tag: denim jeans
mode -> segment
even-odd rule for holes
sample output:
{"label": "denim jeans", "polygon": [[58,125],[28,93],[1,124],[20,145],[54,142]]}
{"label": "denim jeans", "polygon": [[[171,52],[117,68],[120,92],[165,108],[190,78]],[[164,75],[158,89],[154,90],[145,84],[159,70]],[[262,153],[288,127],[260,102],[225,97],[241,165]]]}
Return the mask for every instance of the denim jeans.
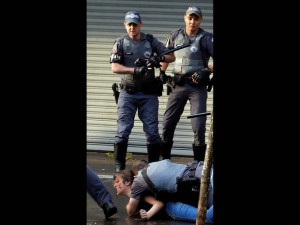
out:
{"label": "denim jeans", "polygon": [[213,224],[213,205],[207,210],[206,217],[206,223],[209,224]]}
{"label": "denim jeans", "polygon": [[[175,220],[183,221],[196,222],[197,215],[198,211],[198,208],[195,207],[190,205],[179,202],[168,202],[166,205],[165,209],[167,214],[172,218]],[[207,211],[206,220],[206,224],[213,224],[213,204]]]}

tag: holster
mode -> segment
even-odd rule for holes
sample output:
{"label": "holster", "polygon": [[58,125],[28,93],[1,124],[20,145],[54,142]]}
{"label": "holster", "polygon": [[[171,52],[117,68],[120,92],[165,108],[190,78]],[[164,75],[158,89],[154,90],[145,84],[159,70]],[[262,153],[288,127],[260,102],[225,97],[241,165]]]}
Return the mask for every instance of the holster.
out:
{"label": "holster", "polygon": [[195,171],[198,164],[198,163],[196,159],[192,164],[190,169],[189,170],[189,176],[186,178],[181,178],[177,177],[177,190],[176,195],[178,199],[177,200],[182,202],[188,204],[192,205],[196,207],[198,206],[199,195],[200,189],[200,180],[199,178],[195,176]]}
{"label": "holster", "polygon": [[118,104],[118,100],[120,92],[119,93],[118,84],[117,83],[113,83],[112,87],[113,93],[115,100],[116,104]]}
{"label": "holster", "polygon": [[137,91],[137,86],[133,84],[125,83],[127,84],[122,84],[121,89],[124,89],[127,93],[132,94],[136,93],[138,90]]}
{"label": "holster", "polygon": [[173,90],[173,88],[169,85],[167,85],[167,95],[171,95],[170,94]]}
{"label": "holster", "polygon": [[174,83],[177,85],[183,85],[183,79],[184,75],[178,74],[174,74]]}
{"label": "holster", "polygon": [[186,204],[192,205],[196,207],[198,206],[199,195],[200,189],[200,179],[198,178],[192,178],[184,180],[179,178],[178,177],[177,184],[177,191],[176,193],[177,201],[179,201]]}

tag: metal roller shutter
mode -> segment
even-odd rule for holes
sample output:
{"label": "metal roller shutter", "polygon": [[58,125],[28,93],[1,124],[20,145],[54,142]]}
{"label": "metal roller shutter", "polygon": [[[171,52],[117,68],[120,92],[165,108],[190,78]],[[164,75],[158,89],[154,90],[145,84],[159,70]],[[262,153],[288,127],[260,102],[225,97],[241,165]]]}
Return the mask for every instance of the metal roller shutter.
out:
{"label": "metal roller shutter", "polygon": [[[87,0],[87,150],[102,151],[108,152],[113,151],[114,138],[117,127],[117,117],[116,106],[112,90],[112,84],[121,82],[118,74],[112,74],[109,59],[113,43],[116,38],[127,33],[123,25],[125,13],[128,11],[133,10],[140,12],[143,23],[142,32],[146,33],[150,33],[157,37],[164,43],[171,31],[184,26],[183,15],[188,6],[195,5],[200,7],[202,11],[204,20],[200,27],[210,32],[213,32],[213,1],[209,0],[182,2],[184,1],[155,1],[141,0],[137,1],[101,0]],[[189,103],[188,103],[175,131],[174,142],[172,153],[173,155],[188,156],[193,156],[192,150],[193,134],[191,128],[190,119],[185,118],[189,115]],[[128,152],[137,153],[146,153],[146,139],[142,128],[142,124],[136,116],[135,125],[129,139]],[[160,123],[159,128],[161,133],[163,115],[167,101],[166,88],[164,87],[165,91],[160,98],[159,119]],[[213,90],[208,94],[208,111],[212,111],[213,95]],[[210,122],[210,117],[208,117],[206,137],[208,137]],[[172,64],[170,64],[166,74],[171,74]]]}

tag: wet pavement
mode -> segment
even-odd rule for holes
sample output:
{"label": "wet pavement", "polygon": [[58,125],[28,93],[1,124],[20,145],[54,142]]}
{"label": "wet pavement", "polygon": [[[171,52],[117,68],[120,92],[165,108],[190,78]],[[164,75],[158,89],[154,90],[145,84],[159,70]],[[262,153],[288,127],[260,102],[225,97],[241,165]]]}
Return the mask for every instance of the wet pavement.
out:
{"label": "wet pavement", "polygon": [[[128,217],[125,210],[126,203],[128,202],[128,196],[117,196],[114,188],[113,187],[114,163],[114,160],[111,154],[107,154],[102,152],[87,152],[87,163],[96,173],[101,179],[104,183],[112,195],[114,203],[118,209],[118,213],[115,214],[106,220],[106,219],[102,210],[92,198],[87,194],[87,203],[86,207],[87,213],[86,224],[89,225],[155,225],[186,225],[195,224],[195,223],[180,221],[175,221],[170,218],[165,217],[156,219],[152,219],[148,221],[143,221],[137,217]],[[126,168],[130,169],[134,160],[141,159],[147,160],[147,155],[130,155],[127,161]],[[193,159],[189,157],[172,157],[173,162],[186,164],[193,161]]]}

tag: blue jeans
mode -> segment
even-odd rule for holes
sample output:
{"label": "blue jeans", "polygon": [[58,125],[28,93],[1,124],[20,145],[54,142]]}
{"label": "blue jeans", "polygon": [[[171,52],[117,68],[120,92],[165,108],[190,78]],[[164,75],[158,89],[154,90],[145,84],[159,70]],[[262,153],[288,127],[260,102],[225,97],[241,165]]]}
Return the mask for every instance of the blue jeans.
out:
{"label": "blue jeans", "polygon": [[[198,211],[198,208],[195,207],[190,205],[179,202],[168,202],[165,207],[166,212],[169,216],[175,220],[186,221],[192,222],[196,222],[197,215]],[[209,224],[213,224],[213,205],[207,210],[206,219],[206,223]]]}
{"label": "blue jeans", "polygon": [[110,193],[99,177],[95,173],[87,164],[87,192],[100,207],[104,204],[110,201],[112,201],[112,197]]}
{"label": "blue jeans", "polygon": [[213,205],[207,210],[206,217],[206,223],[209,224],[213,224]]}

